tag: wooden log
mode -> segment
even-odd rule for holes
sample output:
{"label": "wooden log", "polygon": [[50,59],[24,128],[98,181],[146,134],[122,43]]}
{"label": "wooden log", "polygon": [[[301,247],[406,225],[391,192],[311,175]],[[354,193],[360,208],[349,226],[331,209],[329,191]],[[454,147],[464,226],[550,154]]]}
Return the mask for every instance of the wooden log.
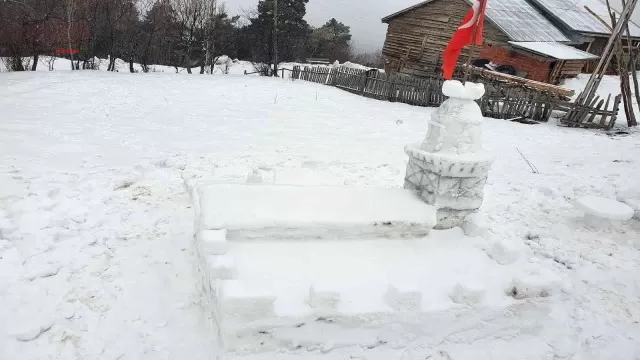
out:
{"label": "wooden log", "polygon": [[543,91],[548,91],[560,95],[570,97],[574,95],[576,91],[569,89],[563,88],[558,86],[510,75],[497,72],[472,66],[470,66],[470,70],[477,74],[484,76],[491,77],[508,81],[526,86]]}

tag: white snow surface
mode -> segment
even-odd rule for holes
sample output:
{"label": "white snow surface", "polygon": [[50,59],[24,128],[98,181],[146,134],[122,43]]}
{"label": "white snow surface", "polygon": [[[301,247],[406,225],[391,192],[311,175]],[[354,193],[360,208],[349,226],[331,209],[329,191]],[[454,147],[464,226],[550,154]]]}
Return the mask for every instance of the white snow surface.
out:
{"label": "white snow surface", "polygon": [[[217,359],[220,353],[195,280],[196,257],[193,239],[193,211],[184,183],[194,179],[243,183],[254,172],[279,184],[401,187],[407,158],[401,149],[423,136],[432,109],[378,101],[314,83],[233,75],[221,77],[90,72],[0,73],[0,247],[0,359]],[[591,228],[580,221],[582,214],[573,205],[577,198],[588,195],[614,198],[638,186],[640,134],[633,131],[627,136],[609,136],[601,132],[542,124],[534,126],[486,118],[482,126],[487,150],[499,155],[491,171],[482,212],[490,226],[491,241],[498,244],[485,250],[507,264],[519,253],[516,263],[528,262],[539,273],[513,280],[513,305],[477,304],[478,284],[461,284],[450,296],[465,307],[432,312],[429,321],[394,323],[395,331],[378,333],[374,324],[362,323],[356,329],[324,324],[285,330],[292,342],[280,344],[277,352],[241,357],[245,359],[423,359],[427,358],[474,359],[637,359],[640,355],[640,282],[640,223],[634,219],[615,228]],[[541,171],[533,175],[516,147]]]}
{"label": "white snow surface", "polygon": [[588,60],[597,59],[600,57],[558,42],[525,42],[509,41],[509,43],[517,47],[523,48],[539,54],[547,55],[560,60]]}

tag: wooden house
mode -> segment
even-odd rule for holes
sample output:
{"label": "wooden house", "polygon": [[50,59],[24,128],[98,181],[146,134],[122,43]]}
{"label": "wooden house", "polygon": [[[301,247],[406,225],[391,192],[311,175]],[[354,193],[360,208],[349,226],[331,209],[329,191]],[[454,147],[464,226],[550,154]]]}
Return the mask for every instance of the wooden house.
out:
{"label": "wooden house", "polygon": [[[535,7],[526,0],[488,0],[484,33],[485,44],[474,58],[489,60],[499,64],[510,65],[519,71],[520,75],[532,80],[556,83],[562,78],[576,75],[587,62],[598,57],[570,46],[571,39],[566,35]],[[441,55],[447,44],[471,5],[471,0],[427,0],[383,18],[383,22],[388,24],[387,35],[383,50],[386,71],[390,73],[403,73],[417,75],[431,75],[440,71]],[[465,48],[460,59],[460,63],[465,62],[469,50]]]}

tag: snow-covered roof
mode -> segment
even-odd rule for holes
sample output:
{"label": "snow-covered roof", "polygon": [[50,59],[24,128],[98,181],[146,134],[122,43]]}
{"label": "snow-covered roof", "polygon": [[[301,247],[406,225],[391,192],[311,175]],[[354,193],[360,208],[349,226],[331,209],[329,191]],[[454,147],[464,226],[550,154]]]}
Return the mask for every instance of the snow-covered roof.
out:
{"label": "snow-covered roof", "polygon": [[552,57],[561,60],[587,60],[600,58],[598,56],[582,51],[567,45],[555,42],[520,42],[510,41],[509,43],[515,47],[520,48],[539,54]]}
{"label": "snow-covered roof", "polygon": [[[513,41],[562,42],[566,42],[570,41],[564,34],[526,0],[488,0],[486,14],[487,19],[497,27]],[[402,10],[383,18],[382,22],[387,23],[397,17],[417,8],[419,8],[437,0],[427,0]],[[472,0],[466,0],[471,4]]]}
{"label": "snow-covered roof", "polygon": [[[595,34],[611,34],[611,30],[585,8],[586,7],[611,26],[611,21],[606,4],[599,0],[530,0],[539,5],[542,9],[546,11],[558,21],[563,24],[569,29],[580,33]],[[634,37],[640,37],[640,27],[632,23],[629,23],[630,34]],[[489,0],[490,3],[494,0]]]}
{"label": "snow-covered roof", "polygon": [[564,34],[526,0],[488,0],[487,4],[486,17],[506,34],[512,41],[561,42],[570,41]]}

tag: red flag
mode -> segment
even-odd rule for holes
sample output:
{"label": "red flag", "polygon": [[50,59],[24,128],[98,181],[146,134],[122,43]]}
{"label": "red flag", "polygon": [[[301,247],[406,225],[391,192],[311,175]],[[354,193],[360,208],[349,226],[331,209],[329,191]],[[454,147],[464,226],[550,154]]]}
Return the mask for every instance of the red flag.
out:
{"label": "red flag", "polygon": [[[467,13],[464,19],[458,29],[453,36],[443,53],[443,62],[442,71],[445,79],[451,79],[459,56],[464,47],[473,43],[474,32],[476,34],[475,45],[481,45],[483,41],[483,26],[487,0],[475,0],[473,6]],[[478,27],[476,32],[475,28],[476,23]]]}

